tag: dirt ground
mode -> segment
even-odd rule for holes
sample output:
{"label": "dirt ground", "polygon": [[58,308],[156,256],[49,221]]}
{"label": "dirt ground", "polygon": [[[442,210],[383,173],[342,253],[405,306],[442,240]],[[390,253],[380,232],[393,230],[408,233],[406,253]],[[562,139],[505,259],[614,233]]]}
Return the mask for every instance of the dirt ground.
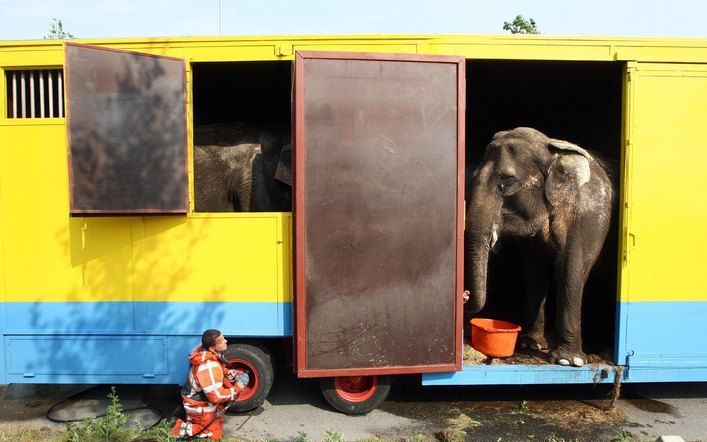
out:
{"label": "dirt ground", "polygon": [[[310,442],[327,440],[326,432],[339,434],[348,441],[376,438],[391,440],[433,441],[442,439],[441,433],[450,428],[450,419],[468,416],[465,441],[610,441],[625,432],[633,440],[653,441],[660,434],[682,434],[686,440],[705,440],[704,417],[707,412],[707,384],[688,386],[689,394],[674,395],[675,386],[666,385],[652,397],[645,397],[630,386],[624,386],[624,396],[614,409],[609,409],[611,385],[472,387],[422,387],[418,376],[398,377],[387,401],[378,409],[365,416],[347,416],[332,410],[322,397],[315,380],[297,380],[290,370],[279,370],[275,385],[266,403],[253,413],[228,415],[224,428],[229,436],[248,441],[264,440],[297,441],[305,434]],[[79,385],[11,385],[0,390],[0,442],[15,440],[30,442],[49,439],[62,431],[63,426],[46,421],[44,414],[52,404],[88,387]],[[125,408],[143,405],[156,407],[161,413],[145,410],[135,414],[134,419],[147,425],[159,419],[159,414],[169,416],[180,403],[177,386],[118,386],[118,393]],[[106,411],[108,386],[99,386],[58,407],[53,415],[60,418],[83,417]],[[7,438],[10,428],[26,428],[23,438]]]}

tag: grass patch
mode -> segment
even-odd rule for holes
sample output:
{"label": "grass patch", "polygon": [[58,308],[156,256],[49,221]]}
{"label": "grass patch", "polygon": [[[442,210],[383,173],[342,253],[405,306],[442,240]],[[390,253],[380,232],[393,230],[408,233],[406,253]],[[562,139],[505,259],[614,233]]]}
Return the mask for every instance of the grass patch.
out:
{"label": "grass patch", "polygon": [[113,386],[107,396],[110,401],[105,417],[87,419],[80,423],[69,423],[61,441],[66,442],[128,442],[136,440],[142,441],[167,442],[176,441],[175,437],[171,436],[171,426],[169,422],[163,421],[152,428],[146,429],[138,425],[131,427],[126,426],[129,417],[124,414],[122,404]]}
{"label": "grass patch", "polygon": [[482,424],[465,414],[461,413],[456,417],[447,420],[447,427],[439,433],[439,438],[444,442],[463,442],[466,438],[468,434],[467,431]]}
{"label": "grass patch", "polygon": [[611,439],[611,442],[631,442],[637,440],[632,437],[624,431],[623,430],[616,434],[616,436]]}
{"label": "grass patch", "polygon": [[302,432],[298,432],[298,434],[296,438],[295,438],[293,442],[310,442],[306,433]]}
{"label": "grass patch", "polygon": [[345,440],[342,434],[337,432],[332,429],[327,429],[329,430],[326,430],[323,438],[324,442],[345,442]]}
{"label": "grass patch", "polygon": [[12,423],[0,424],[0,442],[35,442],[40,441],[45,442],[58,442],[62,441],[62,433],[46,427],[36,427],[25,425],[19,425]]}
{"label": "grass patch", "polygon": [[566,439],[562,437],[558,437],[553,435],[546,439],[546,442],[579,442],[578,439]]}

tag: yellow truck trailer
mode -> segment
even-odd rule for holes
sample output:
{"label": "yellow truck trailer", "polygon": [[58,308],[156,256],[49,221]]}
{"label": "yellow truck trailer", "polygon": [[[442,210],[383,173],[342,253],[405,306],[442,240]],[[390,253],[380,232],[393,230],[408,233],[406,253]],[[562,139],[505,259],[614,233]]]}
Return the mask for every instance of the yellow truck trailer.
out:
{"label": "yellow truck trailer", "polygon": [[[623,382],[707,381],[707,343],[702,326],[707,318],[707,205],[702,202],[707,183],[707,39],[687,39],[442,35],[367,35],[150,38],[0,42],[0,291],[3,350],[0,354],[0,383],[183,383],[187,369],[185,359],[206,328],[218,328],[240,345],[232,356],[252,375],[240,409],[259,406],[272,386],[272,366],[280,356],[294,361],[299,376],[323,377],[334,405],[343,410],[369,410],[386,397],[388,374],[421,372],[424,385],[588,383],[613,381],[611,365],[621,366]],[[294,194],[310,197],[300,180],[310,173],[295,123],[305,120],[307,93],[337,94],[337,86],[313,87],[316,60],[340,63],[316,78],[337,78],[342,92],[358,72],[377,94],[386,94],[386,62],[412,62],[411,83],[390,93],[413,101],[424,96],[429,81],[439,81],[457,113],[450,167],[450,245],[447,292],[430,293],[423,281],[412,288],[408,304],[395,301],[366,305],[366,277],[335,311],[322,316],[304,305],[317,278],[293,264],[309,243],[299,236],[290,205],[247,211],[200,212],[194,172],[195,136],[200,127],[241,122],[251,124],[278,123],[294,131]],[[606,243],[612,254],[602,265],[610,270],[586,286],[585,329],[611,357],[599,364],[576,367],[519,364],[469,365],[462,363],[462,311],[459,280],[465,170],[479,160],[493,132],[526,125],[597,151],[618,165],[619,199],[617,222]],[[365,92],[355,106],[337,112],[370,112],[369,118],[395,118],[405,125],[406,112],[387,115],[384,102],[368,109]],[[322,347],[316,362],[308,333],[323,317],[332,341]],[[428,297],[438,295],[450,325],[442,331],[425,311]],[[396,259],[401,263],[426,252],[405,244]],[[430,336],[452,350],[444,354],[419,344]],[[366,60],[378,63],[378,71],[348,68]],[[362,335],[370,352],[357,360]],[[394,153],[394,140],[383,139],[383,149]],[[381,315],[397,325],[387,329]],[[386,340],[396,346],[382,352]],[[343,212],[341,223],[352,222]]]}

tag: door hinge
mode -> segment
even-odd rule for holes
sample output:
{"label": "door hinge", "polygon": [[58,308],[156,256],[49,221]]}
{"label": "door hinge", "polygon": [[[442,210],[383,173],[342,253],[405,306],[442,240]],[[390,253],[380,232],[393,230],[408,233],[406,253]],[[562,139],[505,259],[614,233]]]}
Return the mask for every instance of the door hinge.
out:
{"label": "door hinge", "polygon": [[625,359],[625,367],[623,371],[624,375],[624,379],[630,379],[630,374],[629,376],[632,355],[633,357],[635,353],[633,350],[629,350],[631,351],[628,351]]}
{"label": "door hinge", "polygon": [[289,43],[287,44],[276,44],[275,47],[275,55],[278,56],[289,56],[293,55],[293,45]]}

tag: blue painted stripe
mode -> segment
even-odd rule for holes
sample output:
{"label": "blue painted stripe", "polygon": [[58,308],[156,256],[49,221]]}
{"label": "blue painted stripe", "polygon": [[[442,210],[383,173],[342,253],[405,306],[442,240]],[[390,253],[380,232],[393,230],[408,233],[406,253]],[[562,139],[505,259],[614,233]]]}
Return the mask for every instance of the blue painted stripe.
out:
{"label": "blue painted stripe", "polygon": [[181,384],[185,380],[189,364],[187,357],[200,342],[200,336],[185,337],[165,336],[76,336],[65,335],[61,336],[6,336],[3,341],[7,358],[5,368],[6,382],[13,383],[108,383]]}
{"label": "blue painted stripe", "polygon": [[422,384],[427,386],[440,385],[514,385],[537,384],[582,384],[598,382],[613,382],[613,367],[603,366],[565,367],[556,365],[476,365],[472,366],[464,366],[461,372],[437,373],[431,373],[422,375]]}
{"label": "blue painted stripe", "polygon": [[239,303],[220,302],[204,303],[166,302],[77,302],[73,303],[53,302],[22,303],[3,302],[3,350],[0,354],[0,383],[144,383],[179,384],[184,381],[188,367],[187,357],[199,343],[201,334],[207,328],[219,328],[225,335],[241,337],[292,337],[292,303],[243,302]]}
{"label": "blue painted stripe", "polygon": [[656,368],[634,367],[630,367],[625,373],[623,382],[635,383],[656,382],[703,382],[707,381],[707,368],[666,368],[660,369]]}
{"label": "blue painted stripe", "polygon": [[[438,373],[423,374],[421,383],[426,386],[459,385],[519,385],[542,384],[573,384],[610,383],[614,381],[614,367],[610,366],[594,367],[590,366],[578,367],[565,367],[554,365],[541,366],[525,365],[487,365],[482,366],[465,366],[461,372]],[[629,383],[658,382],[702,382],[707,381],[707,368],[695,368],[683,367],[665,368],[625,367],[622,376],[622,382]]]}
{"label": "blue painted stripe", "polygon": [[228,335],[238,336],[281,337],[292,336],[292,303],[272,302],[95,302],[7,302],[2,305],[4,312],[4,335],[104,334],[111,335],[199,335],[207,328],[218,328]]}
{"label": "blue painted stripe", "polygon": [[[619,302],[617,312],[619,325],[617,334],[616,359],[620,364],[627,364],[631,367],[658,368],[707,368],[707,340],[705,336],[705,325],[707,321],[707,302],[697,301],[693,302]],[[656,382],[664,379],[656,377]]]}

